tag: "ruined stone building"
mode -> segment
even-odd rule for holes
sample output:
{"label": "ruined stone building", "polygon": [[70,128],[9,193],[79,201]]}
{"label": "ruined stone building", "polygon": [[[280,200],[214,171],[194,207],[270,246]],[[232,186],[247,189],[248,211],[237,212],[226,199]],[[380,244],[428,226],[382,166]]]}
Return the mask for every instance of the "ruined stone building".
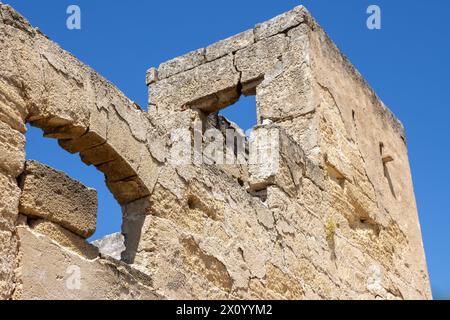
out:
{"label": "ruined stone building", "polygon": [[[146,73],[149,96],[148,113],[131,101],[113,85],[49,39],[9,6],[0,4],[0,299],[430,299],[431,295],[403,127],[305,9],[299,7],[232,37],[164,63]],[[235,124],[218,115],[219,111],[235,103],[242,96],[256,95],[258,124],[253,130],[255,136],[271,130],[278,132],[279,154],[277,165],[237,162],[233,165],[194,161],[181,164],[169,160],[174,146],[173,131],[192,132],[194,139],[197,128],[236,128]],[[118,247],[108,256],[86,241],[96,229],[97,201],[96,191],[43,164],[25,160],[25,135],[27,123],[42,129],[46,137],[57,139],[61,147],[71,153],[79,153],[82,162],[94,166],[105,175],[105,183],[123,209],[124,250]],[[252,140],[242,136],[246,149],[252,147]]]}

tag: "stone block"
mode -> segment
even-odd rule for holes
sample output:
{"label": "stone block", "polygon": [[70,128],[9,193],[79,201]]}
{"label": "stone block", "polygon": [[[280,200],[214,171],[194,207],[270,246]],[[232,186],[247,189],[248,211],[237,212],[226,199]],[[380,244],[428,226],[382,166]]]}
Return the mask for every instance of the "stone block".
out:
{"label": "stone block", "polygon": [[302,6],[298,6],[292,10],[271,19],[266,22],[256,25],[255,30],[255,37],[256,41],[265,38],[272,36],[276,34],[284,32],[304,22],[308,14],[306,9]]}
{"label": "stone block", "polygon": [[6,300],[11,298],[11,294],[14,292],[15,286],[15,272],[16,264],[17,242],[16,238],[11,231],[4,231],[0,229],[0,300]]}
{"label": "stone block", "polygon": [[269,72],[275,69],[280,65],[282,60],[281,57],[287,49],[288,43],[286,36],[284,35],[277,35],[260,41],[236,53],[235,62],[237,69],[242,72],[241,82],[244,83],[263,77],[266,72]]}
{"label": "stone block", "polygon": [[44,130],[44,137],[46,138],[61,139],[75,139],[80,137],[84,135],[87,131],[88,130],[84,127],[74,126],[69,124],[69,125],[58,127],[51,127],[43,128]]}
{"label": "stone block", "polygon": [[[249,167],[250,178],[249,180],[251,189],[255,191],[262,190],[271,185],[276,185],[292,197],[296,197],[298,189],[301,184],[302,177],[305,171],[305,154],[298,144],[280,128],[274,125],[258,126],[252,134],[250,142],[251,158],[251,163]],[[257,151],[257,159],[252,153]]]}
{"label": "stone block", "polygon": [[41,94],[41,101],[30,111],[32,115],[40,115],[45,114],[56,115],[60,118],[66,120],[72,125],[85,128],[89,127],[90,110],[93,110],[95,106],[95,101],[93,93],[91,89],[91,70],[84,65],[74,57],[63,50],[53,42],[41,35],[37,35],[35,50],[41,54],[41,69],[44,74],[43,81],[44,89]]}
{"label": "stone block", "polygon": [[302,116],[300,116],[289,119],[289,118],[284,121],[277,122],[277,125],[281,126],[286,133],[290,136],[300,145],[310,158],[314,158],[315,163],[319,163],[320,159],[321,159],[318,154],[321,150],[318,148],[319,128],[319,123],[318,119],[317,114],[313,113],[309,113]]}
{"label": "stone block", "polygon": [[32,110],[38,104],[42,104],[42,96],[44,88],[44,79],[43,72],[35,72],[42,69],[42,58],[35,45],[35,39],[36,33],[25,18],[16,13],[10,6],[2,5],[1,11],[4,21],[0,28],[0,105],[0,119],[8,123],[17,130],[23,133],[25,132],[24,120],[28,115],[28,111]]}
{"label": "stone block", "polygon": [[85,239],[74,233],[55,223],[45,220],[40,219],[36,220],[32,220],[30,223],[30,227],[33,231],[44,235],[57,242],[61,246],[70,250],[88,259],[95,259],[99,257],[99,252],[97,248],[93,245],[89,244]]}
{"label": "stone block", "polygon": [[318,103],[312,89],[314,76],[311,68],[308,51],[308,40],[305,38],[298,38],[290,41],[289,48],[283,55],[282,62],[279,67],[266,74],[263,82],[257,88],[257,103],[258,119],[262,120],[267,119],[278,122],[301,116],[314,111]]}
{"label": "stone block", "polygon": [[15,234],[15,228],[18,218],[18,206],[20,194],[20,190],[17,185],[15,178],[12,178],[0,173],[0,189],[1,193],[0,200],[0,300],[6,300],[11,298],[11,296],[15,289],[16,280],[15,277],[17,246],[18,247],[16,235]]}
{"label": "stone block", "polygon": [[25,122],[26,112],[25,100],[21,96],[18,88],[14,88],[7,84],[0,78],[0,121],[4,122],[10,125],[14,129],[22,133],[26,132]]}
{"label": "stone block", "polygon": [[[108,127],[108,144],[118,154],[120,154],[123,159],[127,161],[131,167],[137,171],[138,165],[143,151],[147,150],[144,142],[146,138],[146,133],[143,137],[144,141],[140,141],[133,135],[131,126],[134,125],[129,123],[123,117],[113,112],[110,116],[111,123]],[[138,123],[135,125],[139,125],[139,121]],[[114,160],[113,158],[108,160]]]}
{"label": "stone block", "polygon": [[23,170],[25,159],[25,136],[21,133],[13,129],[8,125],[0,121],[0,171],[5,174],[11,177],[15,178],[20,175]]}
{"label": "stone block", "polygon": [[253,191],[257,191],[265,189],[269,184],[273,184],[276,176],[280,168],[279,130],[277,128],[257,127],[252,132],[249,143],[250,152],[249,165],[248,169],[249,171],[249,180],[250,186]]}
{"label": "stone block", "polygon": [[136,172],[132,169],[126,161],[120,158],[116,159],[99,165],[98,164],[97,169],[104,173],[108,180],[112,182],[115,182],[127,179],[136,176]]}
{"label": "stone block", "polygon": [[255,42],[253,29],[251,29],[228,38],[215,43],[206,48],[206,57],[207,61],[211,61],[219,58],[231,53],[233,53],[246,47],[249,46]]}
{"label": "stone block", "polygon": [[64,149],[72,154],[76,153],[97,147],[105,143],[105,139],[102,138],[96,134],[92,132],[88,132],[80,137],[73,139],[62,139],[58,141],[59,145]]}
{"label": "stone block", "polygon": [[163,63],[159,66],[158,71],[158,78],[161,80],[172,76],[182,72],[188,70],[192,69],[206,62],[205,53],[205,49],[202,48],[188,53],[182,56],[173,59]]}
{"label": "stone block", "polygon": [[155,82],[159,80],[158,75],[158,70],[156,68],[152,67],[147,71],[146,78],[146,84],[148,85]]}
{"label": "stone block", "polygon": [[[149,86],[149,101],[151,105],[156,105],[159,112],[167,112],[181,110],[189,106],[208,109],[219,109],[228,105],[238,99],[237,86],[239,82],[239,73],[234,66],[233,57],[229,55],[190,70],[160,81]],[[223,93],[223,96],[219,96],[218,93]]]}
{"label": "stone block", "polygon": [[58,171],[34,161],[27,161],[24,174],[21,177],[21,184],[22,194],[20,198],[20,204],[19,208],[21,213],[33,218],[42,218],[53,222],[60,225],[76,234],[86,238],[90,237],[95,231],[96,227],[97,207],[97,192],[68,177],[65,173]]}
{"label": "stone block", "polygon": [[105,163],[113,161],[119,158],[119,156],[115,150],[105,143],[83,151],[81,151],[80,156],[81,160],[87,165],[93,165],[98,166]]}
{"label": "stone block", "polygon": [[15,223],[17,219],[18,214],[19,200],[21,191],[17,184],[15,179],[0,173],[0,188],[1,192],[0,201],[0,230],[13,231]]}
{"label": "stone block", "polygon": [[149,195],[149,191],[147,187],[142,180],[138,177],[132,177],[127,179],[119,181],[105,181],[109,189],[113,194],[116,200],[122,205],[124,205]]}

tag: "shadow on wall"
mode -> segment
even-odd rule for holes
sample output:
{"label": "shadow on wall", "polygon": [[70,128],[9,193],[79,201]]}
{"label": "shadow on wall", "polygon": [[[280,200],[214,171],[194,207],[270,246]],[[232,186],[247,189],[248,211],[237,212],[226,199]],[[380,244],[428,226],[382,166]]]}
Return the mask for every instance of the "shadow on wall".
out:
{"label": "shadow on wall", "polygon": [[107,187],[104,180],[104,175],[93,166],[86,166],[80,159],[78,154],[71,154],[62,149],[58,144],[57,140],[48,138],[44,138],[42,130],[27,125],[26,144],[26,160],[36,160],[48,165],[53,168],[64,172],[74,179],[79,181],[86,186],[96,189],[98,193],[98,206],[97,227],[96,231],[92,237],[88,239],[89,242],[100,239],[107,235],[121,231],[122,217],[122,212],[121,208]]}

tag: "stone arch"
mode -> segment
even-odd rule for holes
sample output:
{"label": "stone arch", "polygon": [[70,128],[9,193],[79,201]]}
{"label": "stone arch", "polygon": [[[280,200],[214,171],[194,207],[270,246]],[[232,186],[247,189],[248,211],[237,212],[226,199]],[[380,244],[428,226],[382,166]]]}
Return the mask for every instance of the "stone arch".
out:
{"label": "stone arch", "polygon": [[[126,206],[136,201],[145,202],[152,190],[158,175],[159,163],[151,156],[146,138],[152,128],[143,111],[134,103],[128,99],[114,86],[93,71],[73,60],[71,67],[54,65],[49,61],[61,61],[72,60],[71,56],[62,56],[49,58],[53,53],[43,51],[41,56],[45,57],[43,63],[45,72],[42,80],[46,89],[42,93],[41,104],[30,103],[27,107],[25,122],[42,129],[46,137],[57,139],[61,147],[71,153],[79,153],[81,159],[85,164],[94,166],[105,175],[105,183],[123,209],[123,215],[129,218],[125,221],[132,221],[133,229],[139,232],[140,226],[135,222],[144,220],[136,218],[147,214],[147,206],[141,206],[137,211],[135,205],[131,219]],[[127,250],[123,259],[128,262],[132,262],[139,237],[128,237],[127,233],[131,230],[124,221],[123,226]],[[56,50],[60,55],[65,52]]]}
{"label": "stone arch", "polygon": [[87,165],[93,165],[104,174],[107,185],[117,201],[123,206],[136,200],[144,198],[149,195],[149,190],[145,184],[140,178],[134,167],[115,150],[108,140],[91,131],[87,128],[73,126],[69,121],[55,116],[39,118],[28,122],[33,126],[37,127],[43,130],[45,137],[58,139],[59,144],[62,148],[71,153],[79,153],[81,160]]}
{"label": "stone arch", "polygon": [[[103,137],[87,128],[75,125],[69,120],[54,116],[47,115],[43,116],[33,115],[26,122],[42,130],[46,138],[50,138],[57,139],[61,148],[72,154],[79,154],[81,161],[88,166],[94,166],[98,170],[104,174],[106,185],[116,200],[122,208],[122,232],[125,237],[126,251],[123,252],[122,260],[129,263],[133,262],[135,253],[140,237],[139,233],[144,220],[138,218],[147,215],[147,206],[145,205],[151,192],[146,184],[139,176],[138,170],[133,166],[133,162],[128,160],[119,153],[107,137]],[[142,204],[141,206],[131,205],[136,202]],[[122,134],[126,134],[126,131],[121,131]],[[93,118],[100,116],[96,115]]]}

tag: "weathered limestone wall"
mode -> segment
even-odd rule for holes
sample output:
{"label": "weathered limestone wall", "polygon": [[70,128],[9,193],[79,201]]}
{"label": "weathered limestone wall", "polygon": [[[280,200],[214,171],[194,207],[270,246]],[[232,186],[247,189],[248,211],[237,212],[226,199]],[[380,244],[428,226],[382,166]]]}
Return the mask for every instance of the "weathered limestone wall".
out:
{"label": "weathered limestone wall", "polygon": [[[197,199],[204,203],[195,205],[193,209],[221,207],[224,215],[209,217],[205,212],[197,225],[192,217],[181,223],[193,211],[186,204],[161,216],[179,196],[179,187],[173,186],[176,175],[168,187],[159,179],[149,207],[154,214],[146,219],[141,244],[136,260],[138,264],[151,262],[147,268],[154,271],[155,281],[159,282],[158,271],[160,263],[172,256],[177,271],[158,285],[179,297],[212,297],[353,298],[415,299],[431,297],[407,154],[406,141],[402,126],[384,105],[303,7],[299,7],[243,33],[162,64],[158,69],[150,69],[147,78],[149,89],[149,113],[154,119],[169,115],[178,119],[193,112],[205,117],[237,101],[240,95],[256,94],[259,129],[279,127],[281,131],[281,167],[276,173],[265,167],[250,168],[248,179],[243,174],[244,187],[221,178],[212,179],[213,172],[191,174],[202,186]],[[212,261],[221,266],[216,274],[219,279],[228,278],[227,286],[217,282],[218,295],[208,284],[196,291],[199,281],[195,277],[214,279],[208,266]],[[193,182],[183,176],[193,168],[177,168],[177,172],[187,199]],[[263,188],[266,199],[250,197]],[[240,201],[235,202],[231,190],[240,190]],[[187,284],[186,294],[181,296],[180,283]],[[189,248],[183,244],[188,237],[192,238]],[[172,278],[180,279],[174,291]],[[216,203],[206,204],[209,196]],[[160,259],[157,254],[162,254],[168,258]],[[167,190],[158,197],[161,188]],[[164,245],[154,246],[155,241]],[[191,264],[192,256],[198,256]],[[168,203],[162,200],[172,198]]]}
{"label": "weathered limestone wall", "polygon": [[[398,297],[409,298],[431,297],[428,276],[408,158],[405,134],[402,125],[384,105],[361,76],[351,65],[315,23],[314,28],[319,30],[311,35],[311,64],[315,72],[317,96],[321,98],[318,117],[320,137],[319,144],[325,161],[324,165],[333,177],[344,179],[343,186],[330,185],[327,189],[332,196],[332,207],[335,214],[340,213],[348,222],[349,228],[341,230],[343,238],[357,244],[357,248],[366,252],[372,261],[368,268],[381,275],[382,285],[372,291],[385,294],[384,290]],[[383,284],[390,282],[390,289]]]}
{"label": "weathered limestone wall", "polygon": [[[34,300],[72,300],[133,299],[152,300],[161,298],[152,287],[152,282],[150,277],[129,267],[125,264],[115,260],[97,257],[90,259],[63,246],[51,236],[46,235],[25,226],[18,226],[17,231],[21,245],[19,253],[19,266],[18,273],[20,281],[14,294],[14,299]],[[78,287],[77,278],[79,274],[82,278]]]}
{"label": "weathered limestone wall", "polygon": [[[76,293],[64,291],[63,298],[177,298],[372,299],[427,299],[431,297],[404,136],[402,127],[302,6],[242,33],[163,64],[148,71],[149,111],[144,112],[107,81],[49,40],[9,7],[0,5],[0,191],[0,299],[16,298],[57,297],[62,272],[71,264],[82,265],[87,275],[104,274],[98,285],[87,281],[89,290]],[[78,241],[77,229],[61,220],[28,221],[26,226],[18,221],[21,193],[17,179],[24,171],[25,126],[27,122],[44,129],[45,136],[58,139],[61,146],[69,152],[80,153],[81,160],[105,173],[106,183],[122,207],[124,216],[122,231],[126,248],[121,257],[128,267],[97,257],[96,249]],[[279,132],[279,167],[240,164],[235,166],[203,163],[175,164],[171,160],[171,133],[185,128],[194,135],[200,133],[198,127],[224,129],[235,126],[217,115],[218,111],[237,101],[241,95],[256,95],[259,125],[254,129],[256,135],[272,130]],[[36,258],[59,267],[52,270],[51,279],[32,286],[39,278]],[[104,270],[123,270],[114,275]],[[250,149],[254,142],[246,141]]]}
{"label": "weathered limestone wall", "polygon": [[94,232],[96,227],[97,195],[95,190],[87,188],[64,174],[34,161],[27,161],[24,170],[19,180],[22,193],[19,202],[19,217],[16,230],[19,247],[16,261],[17,265],[15,272],[16,278],[13,299],[157,299],[161,299],[152,286],[151,278],[119,261],[107,257],[99,254],[98,248],[87,242],[86,238]]}
{"label": "weathered limestone wall", "polygon": [[120,204],[125,204],[150,194],[158,175],[159,163],[152,157],[147,137],[153,133],[153,127],[144,112],[111,84],[52,42],[37,29],[33,28],[25,19],[7,5],[0,4],[0,158],[0,183],[1,187],[0,218],[0,299],[9,299],[14,295],[22,276],[18,271],[21,267],[20,262],[29,260],[19,258],[19,247],[23,248],[16,225],[19,212],[19,201],[21,194],[17,179],[24,170],[25,158],[25,126],[27,122],[42,129],[47,137],[58,139],[61,146],[71,153],[80,153],[82,161],[90,165],[94,165],[105,174],[106,183]]}

